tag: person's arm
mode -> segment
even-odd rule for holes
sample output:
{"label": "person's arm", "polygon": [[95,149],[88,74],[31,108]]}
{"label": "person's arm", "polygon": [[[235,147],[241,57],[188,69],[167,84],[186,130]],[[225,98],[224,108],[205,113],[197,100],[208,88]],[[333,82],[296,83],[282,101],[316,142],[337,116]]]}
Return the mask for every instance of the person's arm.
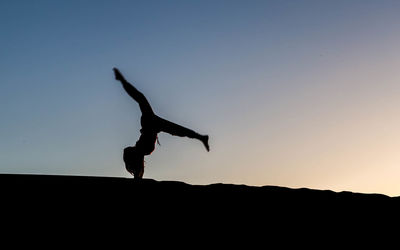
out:
{"label": "person's arm", "polygon": [[138,102],[140,108],[143,114],[146,113],[152,113],[153,115],[153,111],[148,101],[144,95],[139,91],[131,84],[127,81],[117,68],[113,68],[114,73],[115,75],[115,79],[120,81],[122,84],[126,92],[137,102]]}

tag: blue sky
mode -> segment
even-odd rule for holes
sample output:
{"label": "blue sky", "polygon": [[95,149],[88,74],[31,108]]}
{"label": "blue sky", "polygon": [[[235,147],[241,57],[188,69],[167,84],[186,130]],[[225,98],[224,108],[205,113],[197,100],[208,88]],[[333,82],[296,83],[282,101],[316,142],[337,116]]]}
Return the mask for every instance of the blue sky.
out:
{"label": "blue sky", "polygon": [[195,184],[219,182],[255,185],[273,185],[384,193],[399,196],[400,159],[397,153],[400,143],[399,124],[400,93],[398,68],[400,64],[399,42],[400,38],[400,4],[396,1],[0,1],[0,117],[0,171],[4,173],[31,173],[120,176],[129,177],[123,166],[122,149],[135,143],[140,134],[140,111],[137,104],[127,96],[112,74],[112,67],[118,67],[131,82],[146,95],[158,115],[210,136],[211,152],[207,153],[199,142],[160,134],[161,147],[146,159],[145,177],[163,180],[180,180]]}

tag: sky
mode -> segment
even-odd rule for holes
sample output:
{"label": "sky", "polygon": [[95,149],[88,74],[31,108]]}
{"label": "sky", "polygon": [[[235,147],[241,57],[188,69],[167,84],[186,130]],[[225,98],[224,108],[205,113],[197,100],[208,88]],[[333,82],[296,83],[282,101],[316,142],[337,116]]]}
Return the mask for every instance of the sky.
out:
{"label": "sky", "polygon": [[238,1],[232,0],[146,1],[102,0],[38,1],[4,0],[0,4],[0,173],[17,173],[131,177],[123,166],[122,149],[134,144],[140,135],[140,109],[113,77],[112,67],[116,67],[147,97],[157,115],[204,134],[209,134],[211,150],[208,154],[199,141],[162,134],[158,137],[161,144],[146,160],[145,178],[182,181],[193,184],[230,183],[260,186],[271,185],[385,194],[392,196],[400,196],[400,48],[400,2],[359,0],[335,1]]}

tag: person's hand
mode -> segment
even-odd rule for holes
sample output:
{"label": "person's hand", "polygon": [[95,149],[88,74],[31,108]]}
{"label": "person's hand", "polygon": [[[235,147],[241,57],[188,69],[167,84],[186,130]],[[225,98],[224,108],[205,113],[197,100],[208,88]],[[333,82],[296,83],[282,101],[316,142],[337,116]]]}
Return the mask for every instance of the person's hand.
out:
{"label": "person's hand", "polygon": [[123,76],[117,68],[113,68],[113,70],[115,75],[115,79],[120,81],[124,81],[125,80]]}

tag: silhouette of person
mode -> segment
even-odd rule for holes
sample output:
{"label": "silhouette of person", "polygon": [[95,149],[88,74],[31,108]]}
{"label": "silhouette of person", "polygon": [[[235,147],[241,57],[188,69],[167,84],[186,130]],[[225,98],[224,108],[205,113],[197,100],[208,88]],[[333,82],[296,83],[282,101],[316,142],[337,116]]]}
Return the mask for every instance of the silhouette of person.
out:
{"label": "silhouette of person", "polygon": [[141,119],[141,124],[140,137],[134,147],[128,147],[124,149],[123,158],[127,171],[133,175],[135,179],[142,179],[144,172],[144,156],[149,155],[154,151],[159,132],[165,132],[175,136],[186,137],[200,140],[204,145],[207,151],[209,151],[209,143],[208,145],[209,135],[201,135],[194,131],[179,125],[166,120],[156,115],[153,111],[146,97],[131,84],[127,81],[117,68],[113,68],[115,79],[120,81],[125,90],[139,105],[142,114]]}

